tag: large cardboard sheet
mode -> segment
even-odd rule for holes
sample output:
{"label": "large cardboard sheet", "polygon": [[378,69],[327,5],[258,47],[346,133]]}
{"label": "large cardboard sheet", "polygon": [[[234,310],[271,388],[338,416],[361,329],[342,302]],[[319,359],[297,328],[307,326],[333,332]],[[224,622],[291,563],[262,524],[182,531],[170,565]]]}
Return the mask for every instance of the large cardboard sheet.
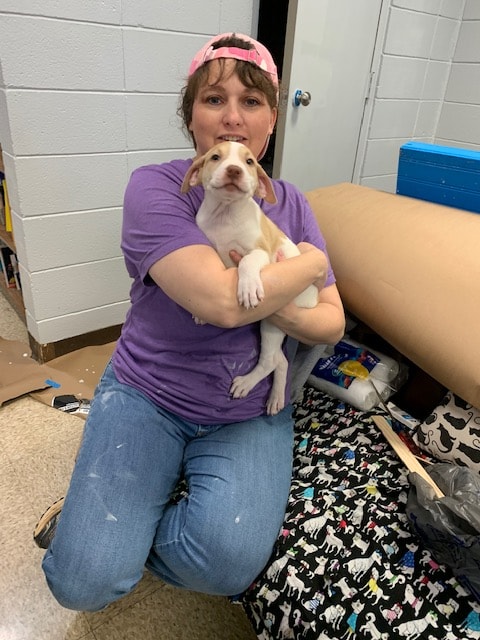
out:
{"label": "large cardboard sheet", "polygon": [[475,407],[480,407],[480,215],[403,196],[395,195],[348,183],[312,190],[307,195],[325,237],[341,295],[346,307],[356,316],[427,373]]}

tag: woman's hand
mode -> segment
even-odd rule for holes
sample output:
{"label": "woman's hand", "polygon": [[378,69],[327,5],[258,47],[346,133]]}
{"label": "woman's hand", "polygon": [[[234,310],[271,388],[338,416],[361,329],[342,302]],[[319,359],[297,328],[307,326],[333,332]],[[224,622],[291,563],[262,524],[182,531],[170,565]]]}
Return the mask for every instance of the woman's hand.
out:
{"label": "woman's hand", "polygon": [[325,284],[328,274],[328,263],[325,254],[319,249],[313,245],[307,242],[300,242],[297,247],[301,253],[306,253],[309,251],[316,251],[320,253],[324,259],[324,267],[319,276],[312,283],[321,291]]}

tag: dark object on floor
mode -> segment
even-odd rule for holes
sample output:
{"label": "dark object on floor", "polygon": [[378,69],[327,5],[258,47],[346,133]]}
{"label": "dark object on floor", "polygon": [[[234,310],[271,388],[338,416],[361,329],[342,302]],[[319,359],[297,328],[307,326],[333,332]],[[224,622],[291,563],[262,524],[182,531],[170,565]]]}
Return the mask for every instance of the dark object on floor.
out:
{"label": "dark object on floor", "polygon": [[441,488],[445,495],[443,499],[434,499],[430,489],[423,479],[416,474],[411,474],[413,488],[409,495],[406,510],[414,529],[437,561],[448,565],[461,583],[472,592],[476,599],[480,602],[480,476],[468,468],[445,463],[439,463],[429,466],[429,474]]}

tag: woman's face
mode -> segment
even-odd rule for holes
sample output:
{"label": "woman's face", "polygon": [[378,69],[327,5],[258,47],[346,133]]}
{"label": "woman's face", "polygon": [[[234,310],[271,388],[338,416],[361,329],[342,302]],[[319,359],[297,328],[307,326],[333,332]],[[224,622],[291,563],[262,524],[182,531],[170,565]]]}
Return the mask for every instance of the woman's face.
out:
{"label": "woman's face", "polygon": [[219,77],[219,60],[212,60],[209,64],[208,81],[199,90],[193,104],[192,119],[189,128],[195,139],[197,155],[202,155],[215,144],[227,140],[237,141],[246,145],[257,158],[260,154],[273,130],[277,115],[277,110],[270,107],[264,94],[259,90],[245,87],[234,71],[235,61],[228,58],[225,63],[223,76]]}

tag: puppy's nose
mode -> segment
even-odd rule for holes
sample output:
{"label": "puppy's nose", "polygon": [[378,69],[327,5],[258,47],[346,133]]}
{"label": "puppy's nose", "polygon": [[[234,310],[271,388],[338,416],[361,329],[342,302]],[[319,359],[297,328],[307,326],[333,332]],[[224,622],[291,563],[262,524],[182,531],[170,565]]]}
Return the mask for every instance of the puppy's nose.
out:
{"label": "puppy's nose", "polygon": [[229,178],[234,179],[240,177],[241,173],[241,168],[235,165],[229,165],[226,169],[226,173]]}

